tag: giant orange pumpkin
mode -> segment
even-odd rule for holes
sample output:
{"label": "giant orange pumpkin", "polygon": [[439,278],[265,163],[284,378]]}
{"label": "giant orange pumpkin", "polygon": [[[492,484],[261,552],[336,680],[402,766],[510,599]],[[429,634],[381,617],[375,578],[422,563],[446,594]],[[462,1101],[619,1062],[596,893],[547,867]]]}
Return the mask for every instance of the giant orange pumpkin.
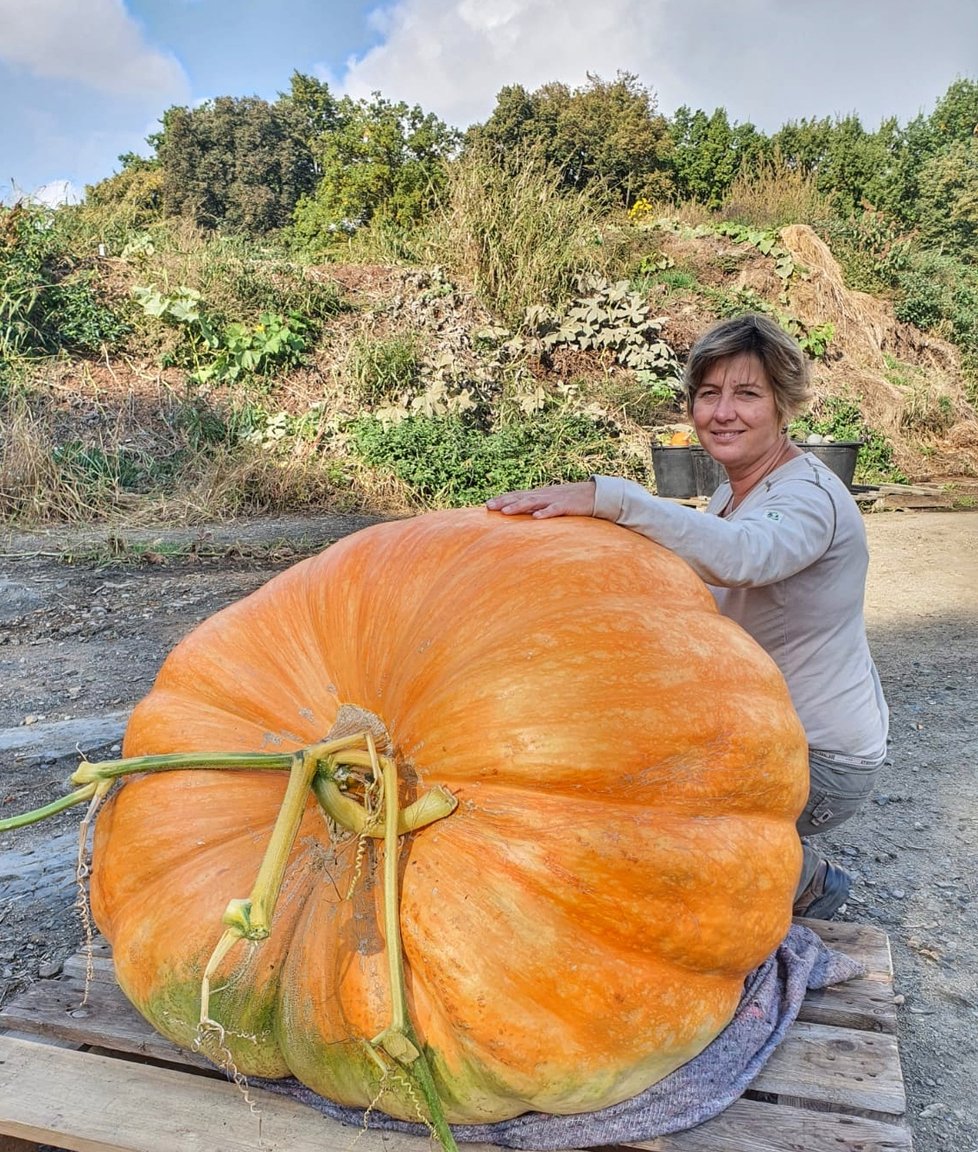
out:
{"label": "giant orange pumpkin", "polygon": [[[776,665],[737,626],[720,616],[706,587],[677,556],[625,529],[591,519],[532,520],[469,508],[380,525],[346,538],[203,623],[173,651],[127,727],[124,754],[295,749],[323,739],[344,703],[383,722],[399,772],[402,805],[431,785],[444,785],[459,801],[454,813],[400,840],[400,917],[408,1005],[449,1121],[487,1122],[533,1110],[566,1113],[595,1109],[634,1095],[701,1051],[731,1020],[747,973],[770,954],[787,932],[801,856],[794,823],[808,791],[805,738]],[[418,1097],[379,1067],[366,1042],[386,1028],[391,999],[381,906],[383,843],[336,836],[310,796],[267,940],[235,945],[212,982],[211,1007],[236,1068],[244,1074],[297,1077],[325,1097],[417,1119]],[[286,787],[281,772],[206,770],[138,776],[119,789],[97,821],[92,892],[96,921],[112,945],[119,982],[134,1004],[164,1035],[189,1046],[197,1028],[201,980],[229,899],[249,892]]]}

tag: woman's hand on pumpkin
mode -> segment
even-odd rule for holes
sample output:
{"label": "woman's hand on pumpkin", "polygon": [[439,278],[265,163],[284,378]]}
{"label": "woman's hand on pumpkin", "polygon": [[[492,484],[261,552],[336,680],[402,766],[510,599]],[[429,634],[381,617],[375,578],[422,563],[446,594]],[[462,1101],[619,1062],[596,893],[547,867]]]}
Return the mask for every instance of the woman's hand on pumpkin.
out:
{"label": "woman's hand on pumpkin", "polygon": [[490,510],[499,511],[507,515],[528,514],[536,518],[546,518],[560,516],[593,516],[595,503],[595,485],[592,480],[582,482],[563,484],[501,494],[486,501],[486,507]]}

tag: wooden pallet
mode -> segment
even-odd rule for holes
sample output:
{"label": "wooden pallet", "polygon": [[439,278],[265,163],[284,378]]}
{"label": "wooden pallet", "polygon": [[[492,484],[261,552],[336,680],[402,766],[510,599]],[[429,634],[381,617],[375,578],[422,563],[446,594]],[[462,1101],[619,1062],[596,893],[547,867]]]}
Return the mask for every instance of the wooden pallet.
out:
{"label": "wooden pallet", "polygon": [[[94,950],[87,1005],[80,1007],[86,982],[86,957],[81,953],[66,963],[61,979],[37,982],[0,1014],[0,1152],[29,1152],[43,1145],[80,1152],[372,1152],[428,1152],[432,1142],[415,1137],[345,1128],[294,1101],[252,1088],[253,1111],[238,1090],[200,1057],[177,1048],[154,1032],[127,1003],[115,983],[111,959],[105,947]],[[905,1118],[905,1095],[898,1050],[889,942],[882,930],[856,924],[805,921],[830,945],[860,959],[868,969],[865,977],[807,995],[796,1024],[748,1092],[719,1116],[696,1129],[628,1146],[663,1152],[894,1152],[913,1148]],[[476,1152],[486,1145],[465,1145]]]}

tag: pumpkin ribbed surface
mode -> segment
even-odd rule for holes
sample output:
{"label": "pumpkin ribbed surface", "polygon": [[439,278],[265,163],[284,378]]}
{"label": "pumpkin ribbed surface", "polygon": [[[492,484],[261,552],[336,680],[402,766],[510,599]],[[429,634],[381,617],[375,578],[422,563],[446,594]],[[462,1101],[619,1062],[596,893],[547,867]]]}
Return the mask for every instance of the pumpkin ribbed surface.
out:
{"label": "pumpkin ribbed surface", "polygon": [[[322,740],[342,705],[354,705],[384,722],[398,767],[402,805],[433,784],[445,785],[460,801],[455,813],[402,839],[400,918],[409,1008],[450,1121],[492,1121],[532,1110],[566,1113],[595,1109],[634,1095],[700,1051],[732,1018],[746,973],[768,956],[787,932],[801,855],[794,822],[807,796],[806,741],[777,667],[744,632],[718,614],[709,591],[679,558],[634,533],[601,521],[515,518],[472,508],[379,525],[342,540],[204,622],[174,649],[127,727],[125,756],[170,752],[290,750]],[[325,1097],[417,1119],[417,1102],[381,1077],[365,1042],[386,1028],[390,1010],[380,875],[383,843],[336,837],[311,798],[293,849],[269,939],[237,945],[222,964],[211,1005],[240,1073],[297,1077]],[[119,983],[160,1032],[187,1046],[195,1033],[201,978],[229,898],[248,895],[285,790],[281,772],[182,771],[132,779],[117,791],[97,821],[92,887],[95,920],[112,945]]]}

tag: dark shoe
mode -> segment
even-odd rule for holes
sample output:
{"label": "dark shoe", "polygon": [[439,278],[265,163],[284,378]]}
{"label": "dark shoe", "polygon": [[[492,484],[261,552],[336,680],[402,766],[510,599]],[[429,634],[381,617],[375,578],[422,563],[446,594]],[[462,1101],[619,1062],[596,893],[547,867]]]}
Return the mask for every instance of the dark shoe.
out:
{"label": "dark shoe", "polygon": [[831,919],[847,900],[852,884],[852,877],[843,869],[824,860],[819,866],[812,881],[803,893],[795,900],[793,911],[795,916],[827,920]]}

